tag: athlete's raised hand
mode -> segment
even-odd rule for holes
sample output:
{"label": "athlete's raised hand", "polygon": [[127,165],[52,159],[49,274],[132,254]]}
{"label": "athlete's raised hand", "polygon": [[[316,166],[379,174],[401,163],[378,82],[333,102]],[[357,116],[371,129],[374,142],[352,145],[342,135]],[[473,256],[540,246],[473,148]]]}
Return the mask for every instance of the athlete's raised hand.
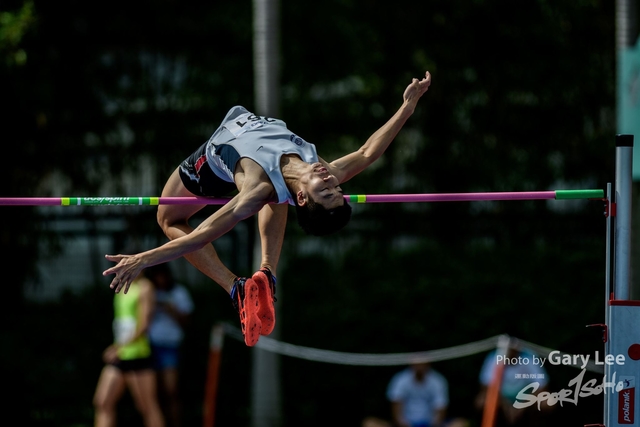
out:
{"label": "athlete's raised hand", "polygon": [[404,92],[403,97],[404,101],[411,104],[415,106],[420,98],[428,89],[430,85],[431,81],[431,76],[428,70],[427,72],[426,70],[425,77],[420,80],[416,78],[413,78],[411,83],[407,87]]}

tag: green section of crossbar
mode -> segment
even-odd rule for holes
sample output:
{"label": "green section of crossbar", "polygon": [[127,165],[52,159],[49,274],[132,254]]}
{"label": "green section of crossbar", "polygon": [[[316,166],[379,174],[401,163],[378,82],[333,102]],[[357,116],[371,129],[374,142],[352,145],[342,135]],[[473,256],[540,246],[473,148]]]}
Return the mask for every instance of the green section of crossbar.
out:
{"label": "green section of crossbar", "polygon": [[598,189],[591,189],[589,190],[556,190],[555,192],[557,200],[568,199],[604,199],[604,190]]}
{"label": "green section of crossbar", "polygon": [[94,205],[159,205],[159,197],[86,197],[78,198],[71,197],[69,198],[61,198],[61,206],[88,205],[96,206]]}

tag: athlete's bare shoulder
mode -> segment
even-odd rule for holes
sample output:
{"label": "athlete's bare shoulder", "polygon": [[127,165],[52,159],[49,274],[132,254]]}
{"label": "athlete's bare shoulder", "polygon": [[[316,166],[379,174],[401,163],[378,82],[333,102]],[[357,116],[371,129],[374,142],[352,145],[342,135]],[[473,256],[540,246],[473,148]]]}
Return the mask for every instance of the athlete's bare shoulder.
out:
{"label": "athlete's bare shoulder", "polygon": [[251,194],[251,197],[259,198],[269,202],[273,201],[277,197],[274,186],[266,173],[261,166],[251,159],[247,158],[241,158],[236,166],[234,174],[234,180],[239,191],[246,194]]}

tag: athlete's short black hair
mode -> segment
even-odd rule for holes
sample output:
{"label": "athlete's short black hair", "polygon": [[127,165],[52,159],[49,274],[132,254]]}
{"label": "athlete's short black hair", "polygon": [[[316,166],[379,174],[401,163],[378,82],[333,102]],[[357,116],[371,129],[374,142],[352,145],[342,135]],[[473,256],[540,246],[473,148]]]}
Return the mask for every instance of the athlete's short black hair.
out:
{"label": "athlete's short black hair", "polygon": [[327,209],[322,206],[309,197],[308,201],[304,206],[296,205],[296,211],[298,223],[307,234],[318,236],[328,235],[338,231],[344,227],[350,221],[352,208],[346,200],[343,205],[332,209]]}

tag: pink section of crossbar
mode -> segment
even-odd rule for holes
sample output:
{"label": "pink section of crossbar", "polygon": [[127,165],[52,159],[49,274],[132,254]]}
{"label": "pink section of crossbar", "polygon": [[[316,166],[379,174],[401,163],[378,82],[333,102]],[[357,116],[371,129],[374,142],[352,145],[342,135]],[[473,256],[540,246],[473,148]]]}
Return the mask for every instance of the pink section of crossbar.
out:
{"label": "pink section of crossbar", "polygon": [[17,206],[58,206],[62,203],[60,198],[2,198],[0,201],[0,205]]}
{"label": "pink section of crossbar", "polygon": [[226,204],[231,198],[219,198],[197,197],[159,197],[159,204],[164,205],[187,205],[200,204],[221,205]]}
{"label": "pink section of crossbar", "polygon": [[430,194],[395,194],[365,195],[365,203],[407,202],[436,202],[441,201],[445,202],[454,201],[478,201],[517,200],[538,200],[555,199],[556,195],[556,191],[535,191],[533,192],[501,192],[467,193],[452,193]]}

